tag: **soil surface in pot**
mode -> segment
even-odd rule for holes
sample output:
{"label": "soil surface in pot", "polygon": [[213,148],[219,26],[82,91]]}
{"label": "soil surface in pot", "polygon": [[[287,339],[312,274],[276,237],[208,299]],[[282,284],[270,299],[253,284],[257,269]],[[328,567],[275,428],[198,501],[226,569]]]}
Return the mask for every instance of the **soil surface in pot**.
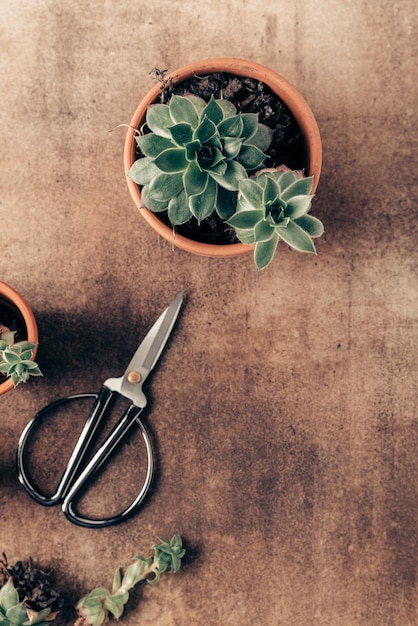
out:
{"label": "soil surface in pot", "polygon": [[[179,83],[172,82],[165,79],[165,71],[154,70],[156,76],[161,82],[161,102],[167,104],[173,94],[179,95],[194,94],[208,101],[212,95],[216,98],[224,98],[232,102],[240,113],[258,113],[259,121],[273,130],[272,142],[266,151],[267,157],[264,167],[277,167],[283,165],[295,170],[304,170],[307,166],[306,145],[302,134],[290,111],[281,100],[261,81],[228,73],[215,73],[204,76],[194,76]],[[193,218],[185,224],[176,227],[176,232],[194,240],[206,243],[229,244],[238,242],[233,229],[226,224],[215,213],[200,224]],[[166,212],[162,212],[157,215],[166,225],[171,226]],[[143,155],[138,150],[137,159]]]}

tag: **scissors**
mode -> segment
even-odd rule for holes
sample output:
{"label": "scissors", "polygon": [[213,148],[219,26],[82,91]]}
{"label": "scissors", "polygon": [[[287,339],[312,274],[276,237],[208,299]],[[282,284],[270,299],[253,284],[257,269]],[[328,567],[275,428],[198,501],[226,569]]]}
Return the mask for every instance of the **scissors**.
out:
{"label": "scissors", "polygon": [[[154,466],[153,454],[149,435],[139,417],[147,404],[147,399],[142,390],[142,386],[158,360],[168,340],[182,305],[184,291],[181,291],[154,324],[134,354],[123,376],[106,380],[97,394],[78,394],[66,397],[51,403],[39,411],[27,425],[19,440],[17,454],[18,477],[20,482],[31,496],[39,503],[46,506],[61,504],[65,516],[72,522],[80,526],[92,528],[104,527],[120,522],[137,509],[144,499],[150,487]],[[91,519],[76,512],[75,502],[86,482],[97,473],[134,424],[139,427],[146,448],[147,462],[146,476],[142,488],[132,503],[122,513],[103,519]],[[44,495],[31,481],[27,465],[27,446],[42,417],[47,413],[55,410],[62,404],[85,398],[96,398],[72,452],[61,479],[54,494],[50,496]],[[127,398],[131,403],[115,425],[108,436],[89,460],[88,450],[99,425],[108,411],[114,394]]]}

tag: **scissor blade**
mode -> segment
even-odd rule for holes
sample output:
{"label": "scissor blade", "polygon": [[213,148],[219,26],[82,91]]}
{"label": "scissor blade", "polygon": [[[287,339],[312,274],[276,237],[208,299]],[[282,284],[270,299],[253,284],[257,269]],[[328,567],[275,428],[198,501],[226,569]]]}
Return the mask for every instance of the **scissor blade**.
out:
{"label": "scissor blade", "polygon": [[[132,372],[138,372],[141,377],[141,385],[154,367],[158,360],[167,342],[179,313],[183,301],[184,289],[175,297],[173,301],[160,316],[142,342],[132,358],[123,376],[124,381],[130,381]],[[126,386],[123,382],[122,388]]]}
{"label": "scissor blade", "polygon": [[144,369],[149,372],[153,369],[166,344],[178,315],[183,301],[184,289],[176,297],[154,324],[135,353],[125,373],[126,376],[132,370]]}
{"label": "scissor blade", "polygon": [[110,378],[104,382],[104,386],[114,392],[117,392],[129,399],[138,407],[144,408],[147,402],[141,386],[155,365],[166,344],[178,315],[183,301],[184,289],[176,297],[154,324],[138,348],[131,360],[123,376],[116,378]]}

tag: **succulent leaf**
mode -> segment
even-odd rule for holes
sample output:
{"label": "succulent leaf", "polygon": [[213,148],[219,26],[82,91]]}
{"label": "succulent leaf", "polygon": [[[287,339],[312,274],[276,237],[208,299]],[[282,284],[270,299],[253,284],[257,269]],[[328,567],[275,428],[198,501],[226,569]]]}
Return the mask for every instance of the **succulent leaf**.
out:
{"label": "succulent leaf", "polygon": [[206,187],[201,192],[194,195],[190,195],[189,206],[192,213],[199,223],[211,214],[216,203],[217,186],[213,178],[208,177]]}
{"label": "succulent leaf", "polygon": [[7,364],[14,365],[20,363],[20,356],[10,349],[6,349],[3,353],[3,358],[6,362]]}
{"label": "succulent leaf", "polygon": [[214,137],[216,136],[216,126],[213,122],[208,116],[204,115],[198,126],[195,129],[193,135],[193,139],[199,142],[199,146],[208,142]]}
{"label": "succulent leaf", "polygon": [[16,604],[16,605],[9,608],[6,612],[6,617],[8,621],[9,621],[11,625],[21,625],[28,622],[28,618],[27,611],[24,605],[20,604]]}
{"label": "succulent leaf", "polygon": [[265,160],[266,156],[258,147],[251,145],[243,144],[240,152],[238,156],[239,162],[244,166],[246,170],[255,170],[261,166]]}
{"label": "succulent leaf", "polygon": [[256,265],[259,270],[264,269],[272,260],[276,251],[279,240],[279,236],[275,233],[273,237],[266,241],[261,241],[257,242],[255,248],[254,257]]}
{"label": "succulent leaf", "polygon": [[171,199],[168,205],[168,216],[172,224],[183,224],[190,219],[190,210],[184,189],[181,193]]}
{"label": "succulent leaf", "polygon": [[203,171],[195,161],[194,161],[189,164],[183,176],[183,182],[185,191],[187,195],[191,196],[203,192],[206,187],[209,176],[205,171]]}
{"label": "succulent leaf", "polygon": [[290,198],[286,204],[286,212],[287,216],[293,219],[299,218],[307,213],[310,208],[311,203],[313,196],[309,195],[298,195]]}
{"label": "succulent leaf", "polygon": [[122,615],[123,611],[123,605],[120,605],[109,596],[105,598],[103,605],[105,610],[106,610],[110,613],[117,619]]}
{"label": "succulent leaf", "polygon": [[191,127],[195,127],[198,121],[199,117],[198,113],[190,100],[181,96],[173,95],[170,101],[169,108],[169,113],[172,120],[175,124],[182,124],[183,122],[188,123]]}
{"label": "succulent leaf", "polygon": [[[193,95],[180,96],[173,95],[169,104],[153,104],[148,107],[146,119],[147,125],[151,132],[135,139],[144,156],[133,163],[128,175],[138,184],[142,186],[142,199],[145,207],[157,212],[167,209],[170,221],[174,226],[195,217],[200,221],[215,212],[223,219],[232,215],[235,208],[239,181],[248,179],[248,173],[261,167],[266,156],[263,151],[267,148],[271,140],[271,132],[258,121],[258,114],[240,114],[230,101],[212,98],[207,102]],[[167,180],[158,176],[162,174],[182,174],[182,184],[178,183],[179,179],[168,179],[173,184],[160,191],[159,187]],[[221,191],[235,192],[235,199]],[[185,203],[185,208],[180,207],[180,203]]]}
{"label": "succulent leaf", "polygon": [[188,100],[192,103],[197,112],[199,116],[205,107],[207,103],[204,99],[193,94],[188,94],[187,96]]}
{"label": "succulent leaf", "polygon": [[257,147],[264,152],[269,146],[272,140],[273,132],[270,128],[262,124],[258,124],[256,130],[245,142],[245,144],[251,144]]}
{"label": "succulent leaf", "polygon": [[238,137],[228,136],[223,139],[223,151],[228,159],[232,159],[236,157],[240,152],[242,145],[242,139]]}
{"label": "succulent leaf", "polygon": [[142,188],[141,196],[142,195],[143,206],[155,212],[164,211],[166,207],[167,201],[160,201],[154,198],[152,194],[148,192],[150,185],[148,184]]}
{"label": "succulent leaf", "polygon": [[4,586],[0,590],[0,607],[5,614],[8,609],[18,604],[19,600],[18,592],[15,588],[12,581],[8,580]]}
{"label": "succulent leaf", "polygon": [[282,229],[280,236],[288,245],[297,250],[303,252],[314,253],[316,252],[314,244],[310,236],[299,226],[294,222],[290,221],[285,229]]}
{"label": "succulent leaf", "polygon": [[154,162],[159,169],[164,172],[171,173],[182,172],[187,165],[187,161],[184,150],[180,148],[173,147],[165,150],[159,154],[156,158]]}
{"label": "succulent leaf", "polygon": [[216,211],[221,218],[225,220],[229,219],[236,211],[237,195],[235,191],[229,191],[218,185],[216,202],[215,203],[215,207]]}
{"label": "succulent leaf", "polygon": [[212,178],[214,178],[218,185],[230,191],[237,191],[239,187],[239,182],[247,177],[246,169],[239,163],[236,161],[232,160],[227,162],[225,171],[222,173],[212,171],[211,174]]}
{"label": "succulent leaf", "polygon": [[45,626],[49,624],[54,620],[58,613],[56,612],[51,612],[51,608],[48,607],[38,612],[31,609],[27,608],[28,623],[32,626]]}
{"label": "succulent leaf", "polygon": [[180,123],[168,129],[171,131],[172,138],[177,145],[181,146],[188,143],[192,141],[193,137],[193,130],[191,125],[187,123]]}
{"label": "succulent leaf", "polygon": [[128,174],[130,178],[139,184],[145,185],[149,183],[154,177],[160,173],[160,171],[150,157],[144,157],[144,158],[136,160],[132,165]]}
{"label": "succulent leaf", "polygon": [[[226,137],[232,137],[239,138],[243,136],[244,124],[241,116],[234,115],[233,117],[228,117],[218,124],[218,129],[221,136]],[[241,144],[242,140],[241,138]]]}
{"label": "succulent leaf", "polygon": [[254,237],[255,241],[261,242],[268,241],[272,238],[275,232],[274,225],[270,223],[265,220],[260,220],[254,229]]}
{"label": "succulent leaf", "polygon": [[273,204],[275,204],[283,208],[284,204],[280,197],[280,188],[276,181],[269,177],[266,177],[265,182],[262,177],[260,182],[263,182],[263,202],[266,213],[269,211]]}
{"label": "succulent leaf", "polygon": [[228,100],[224,99],[219,99],[218,98],[217,103],[219,105],[223,112],[223,118],[226,119],[234,116],[237,114],[237,110],[234,104]]}
{"label": "succulent leaf", "polygon": [[312,237],[318,237],[322,235],[324,231],[323,223],[317,218],[311,215],[305,214],[298,218],[293,221]]}
{"label": "succulent leaf", "polygon": [[136,141],[138,146],[144,155],[148,157],[156,157],[161,152],[168,148],[172,147],[171,137],[170,139],[153,134],[148,134],[144,135],[140,135],[136,137]]}
{"label": "succulent leaf", "polygon": [[268,128],[263,125],[258,124],[258,115],[255,113],[243,113],[241,117],[243,124],[243,136],[246,142],[250,137],[254,136],[260,126],[263,128]]}
{"label": "succulent leaf", "polygon": [[203,110],[201,114],[202,117],[205,116],[210,120],[217,126],[224,118],[223,109],[219,105],[217,99],[216,101],[212,95],[205,108]]}
{"label": "succulent leaf", "polygon": [[244,199],[248,201],[248,205],[256,209],[264,209],[264,202],[263,187],[254,180],[256,179],[249,179],[241,181],[239,186],[241,198],[241,204]]}
{"label": "succulent leaf", "polygon": [[146,117],[146,121],[149,128],[154,134],[171,139],[171,133],[169,129],[173,124],[168,105],[158,103],[158,104],[149,105]]}
{"label": "succulent leaf", "polygon": [[288,186],[286,188],[282,187],[283,190],[281,195],[284,200],[289,201],[292,197],[299,196],[308,195],[312,187],[312,177],[302,178],[297,179]]}
{"label": "succulent leaf", "polygon": [[228,223],[232,226],[238,230],[245,229],[254,229],[259,222],[263,221],[264,217],[264,211],[261,209],[250,210],[242,211],[237,213],[229,219]]}
{"label": "succulent leaf", "polygon": [[155,200],[165,203],[182,189],[183,183],[183,176],[181,172],[177,173],[169,173],[171,174],[165,173],[160,173],[154,178],[153,178],[149,184],[149,191]]}

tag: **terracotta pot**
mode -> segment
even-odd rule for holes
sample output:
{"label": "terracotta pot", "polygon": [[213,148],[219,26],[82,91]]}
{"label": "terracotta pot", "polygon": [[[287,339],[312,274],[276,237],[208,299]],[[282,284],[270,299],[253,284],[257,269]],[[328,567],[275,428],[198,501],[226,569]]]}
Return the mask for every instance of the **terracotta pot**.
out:
{"label": "terracotta pot", "polygon": [[[224,72],[256,79],[266,84],[284,103],[291,111],[305,139],[307,155],[307,164],[306,176],[314,175],[313,194],[319,182],[322,162],[322,146],[318,126],[314,116],[307,102],[294,86],[279,74],[263,66],[253,62],[234,58],[217,58],[201,61],[197,61],[170,73],[165,76],[177,84],[195,75],[205,75],[216,72]],[[254,245],[248,245],[240,243],[218,245],[198,242],[177,233],[173,235],[173,229],[163,223],[156,214],[142,206],[140,188],[134,181],[127,176],[128,187],[135,204],[147,222],[165,239],[181,249],[196,254],[215,257],[225,257],[242,255],[253,251]],[[135,129],[139,129],[144,124],[148,105],[159,101],[160,91],[160,85],[156,84],[143,99],[137,108],[132,118],[125,142],[124,153],[124,168],[127,175],[135,159],[136,135]]]}
{"label": "terracotta pot", "polygon": [[[24,339],[36,344],[38,343],[38,329],[32,310],[26,301],[17,291],[7,284],[1,281],[0,282],[0,312],[1,310],[1,306],[5,306],[17,313],[25,329],[24,333],[25,335]],[[4,382],[0,383],[0,395],[2,395],[14,388],[11,378],[7,378]],[[37,345],[33,353],[32,360],[34,360],[37,352]]]}

